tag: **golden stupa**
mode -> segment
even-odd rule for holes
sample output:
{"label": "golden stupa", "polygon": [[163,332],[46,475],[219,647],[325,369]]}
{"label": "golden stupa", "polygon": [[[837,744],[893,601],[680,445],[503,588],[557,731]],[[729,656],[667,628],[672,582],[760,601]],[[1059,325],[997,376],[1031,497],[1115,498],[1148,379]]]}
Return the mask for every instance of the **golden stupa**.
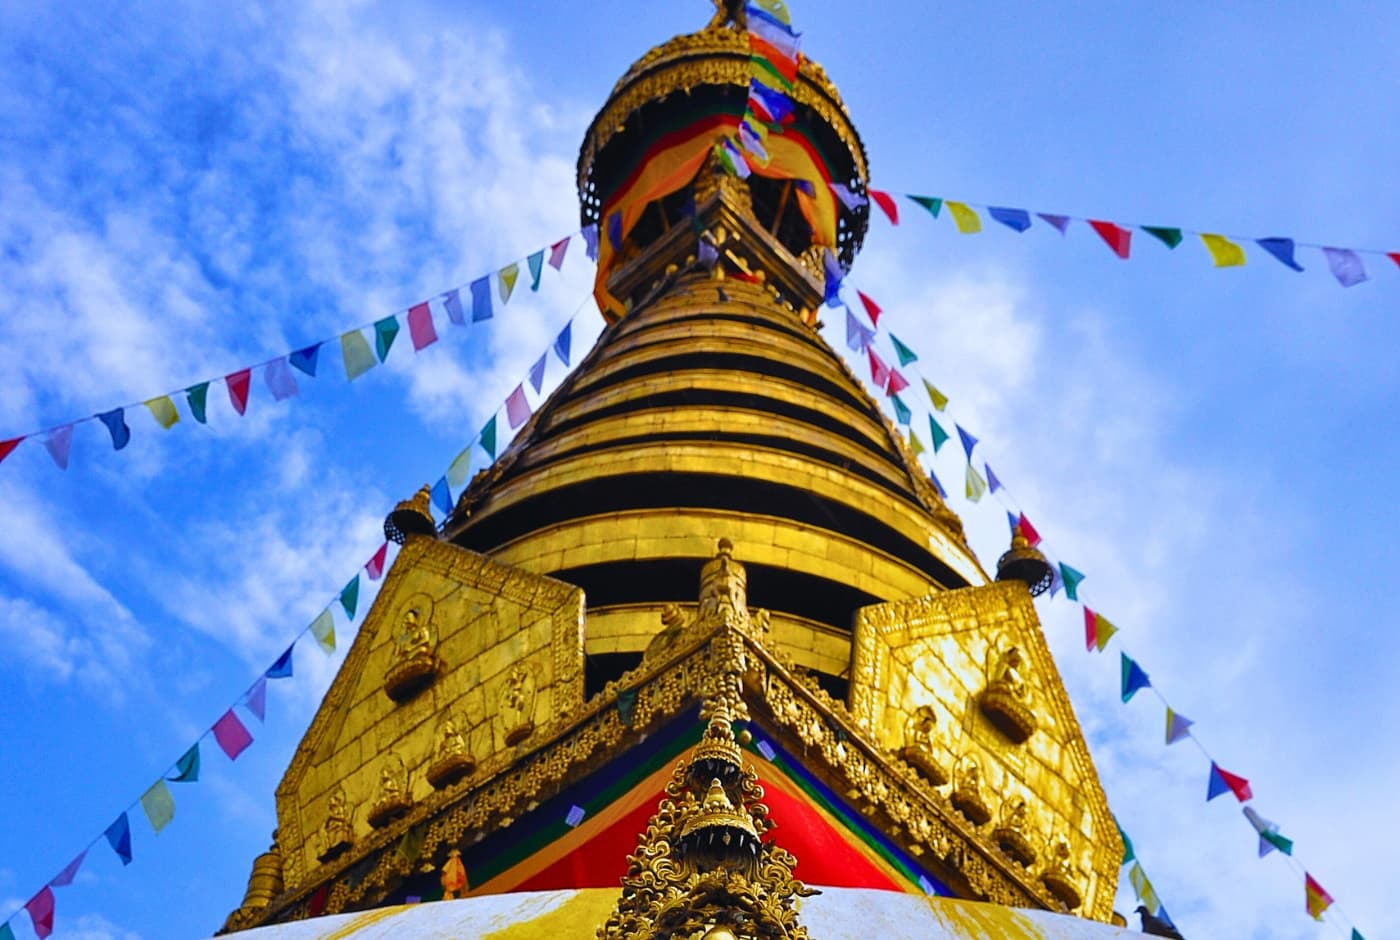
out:
{"label": "golden stupa", "polygon": [[706,28],[654,47],[623,76],[589,128],[577,166],[583,221],[600,227],[599,298],[611,325],[490,470],[473,480],[440,530],[431,523],[425,492],[397,506],[385,529],[403,548],[276,792],[278,830],[224,929],[338,938],[394,930],[448,936],[657,938],[1107,936],[1123,846],[1031,603],[1041,586],[1033,548],[1014,546],[997,581],[979,566],[960,527],[875,401],[815,329],[832,263],[849,268],[864,234],[869,209],[844,210],[827,189],[832,181],[865,193],[866,154],[834,84],[805,58],[788,91],[795,115],[770,141],[772,163],[742,178],[719,155],[745,110],[752,66],[743,6],[723,3]]}

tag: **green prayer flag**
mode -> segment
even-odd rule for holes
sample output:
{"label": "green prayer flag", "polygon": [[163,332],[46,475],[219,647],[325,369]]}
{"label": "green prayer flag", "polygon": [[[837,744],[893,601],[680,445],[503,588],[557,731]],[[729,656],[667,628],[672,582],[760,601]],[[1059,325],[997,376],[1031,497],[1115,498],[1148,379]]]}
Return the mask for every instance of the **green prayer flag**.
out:
{"label": "green prayer flag", "polygon": [[1058,565],[1067,598],[1073,601],[1078,601],[1077,588],[1084,579],[1087,576],[1062,562]]}
{"label": "green prayer flag", "polygon": [[377,364],[372,350],[359,330],[352,330],[341,335],[341,350],[347,380],[352,381],[373,367]]}
{"label": "green prayer flag", "polygon": [[893,334],[889,334],[892,343],[894,347],[901,366],[907,366],[908,364],[917,360],[918,356],[897,338]]}
{"label": "green prayer flag", "polygon": [[937,454],[945,442],[949,440],[949,436],[931,414],[929,417],[930,431],[933,443],[934,453]]}
{"label": "green prayer flag", "polygon": [[899,423],[905,426],[909,426],[912,418],[912,410],[896,395],[892,395],[891,400],[896,412],[896,416]]}
{"label": "green prayer flag", "polygon": [[384,318],[374,323],[374,327],[376,339],[376,349],[380,363],[385,360],[400,329],[396,315]]}
{"label": "green prayer flag", "polygon": [[340,595],[340,601],[348,619],[353,620],[356,612],[360,581],[358,572],[344,588]]}
{"label": "green prayer flag", "polygon": [[200,770],[200,748],[197,740],[194,745],[178,760],[175,766],[177,775],[167,778],[173,782],[198,782]]}
{"label": "green prayer flag", "polygon": [[163,778],[156,781],[140,798],[141,805],[155,833],[159,834],[162,829],[172,821],[175,813],[175,803]]}
{"label": "green prayer flag", "polygon": [[481,445],[487,453],[489,458],[494,462],[496,454],[496,440],[497,418],[494,414],[490,420],[480,433],[480,439]]}
{"label": "green prayer flag", "polygon": [[542,249],[527,257],[527,262],[531,278],[531,291],[537,291],[539,287],[544,257],[544,250]]}
{"label": "green prayer flag", "polygon": [[935,219],[938,218],[942,206],[943,200],[940,198],[915,195],[910,194],[908,198],[925,208]]}
{"label": "green prayer flag", "polygon": [[[1359,929],[1353,928],[1351,935],[1350,940],[1364,940],[1364,937],[1360,934]],[[7,940],[9,939],[0,935],[0,940]]]}
{"label": "green prayer flag", "polygon": [[931,401],[935,409],[941,412],[944,410],[948,402],[947,397],[943,394],[925,378],[923,381]]}
{"label": "green prayer flag", "polygon": [[0,940],[16,940],[15,936],[9,922],[7,921],[0,925]]}
{"label": "green prayer flag", "polygon": [[1124,853],[1120,865],[1125,865],[1135,859],[1135,851],[1131,839],[1114,816],[1114,821],[1124,846]]}
{"label": "green prayer flag", "polygon": [[1267,830],[1259,833],[1260,837],[1267,842],[1286,855],[1292,856],[1293,841],[1283,836],[1276,830]]}
{"label": "green prayer flag", "polygon": [[334,621],[329,607],[322,611],[310,625],[309,629],[323,650],[328,654],[332,653],[336,647],[336,641],[334,627]]}
{"label": "green prayer flag", "polygon": [[1170,249],[1174,249],[1184,239],[1181,228],[1150,226],[1142,226],[1143,230],[1152,235],[1163,243]]}
{"label": "green prayer flag", "polygon": [[209,382],[203,382],[186,389],[187,401],[192,415],[196,421],[202,424],[206,423],[206,405]]}

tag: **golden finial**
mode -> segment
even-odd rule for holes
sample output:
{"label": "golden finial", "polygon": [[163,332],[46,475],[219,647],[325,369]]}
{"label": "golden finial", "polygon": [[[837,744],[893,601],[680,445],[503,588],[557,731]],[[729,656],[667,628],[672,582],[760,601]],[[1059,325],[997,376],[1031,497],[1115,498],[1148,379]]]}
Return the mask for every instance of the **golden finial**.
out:
{"label": "golden finial", "polygon": [[998,559],[996,581],[1018,580],[1026,584],[1033,597],[1043,593],[1053,584],[1053,571],[1044,554],[1031,545],[1018,525],[1013,531],[1010,549]]}
{"label": "golden finial", "polygon": [[725,849],[739,849],[747,847],[750,839],[755,849],[757,841],[757,832],[747,812],[738,811],[730,800],[719,778],[712,778],[707,791],[699,806],[699,811],[685,820],[680,838],[697,846],[709,847],[718,839]]}
{"label": "golden finial", "polygon": [[385,538],[403,546],[409,537],[422,535],[431,536],[436,535],[436,527],[431,514],[431,487],[425,484],[411,499],[400,501],[386,519],[384,525]]}
{"label": "golden finial", "polygon": [[719,28],[731,24],[742,30],[747,28],[745,4],[745,0],[712,0],[716,11],[706,28],[710,29]]}

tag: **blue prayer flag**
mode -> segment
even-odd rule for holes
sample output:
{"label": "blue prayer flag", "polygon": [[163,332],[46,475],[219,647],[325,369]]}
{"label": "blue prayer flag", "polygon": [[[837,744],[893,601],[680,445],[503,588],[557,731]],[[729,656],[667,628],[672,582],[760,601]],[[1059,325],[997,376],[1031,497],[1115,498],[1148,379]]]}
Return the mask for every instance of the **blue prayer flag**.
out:
{"label": "blue prayer flag", "polygon": [[489,277],[482,277],[470,283],[470,290],[472,297],[472,321],[477,322],[492,318],[491,286]]}
{"label": "blue prayer flag", "polygon": [[129,865],[133,859],[130,828],[127,813],[123,812],[105,831],[105,836],[114,851],[122,861],[123,865]]}
{"label": "blue prayer flag", "polygon": [[453,289],[443,296],[443,304],[450,321],[454,324],[460,326],[465,325],[465,314],[461,302],[460,295],[458,289]]}
{"label": "blue prayer flag", "polygon": [[990,216],[995,220],[1018,232],[1025,232],[1031,225],[1031,219],[1029,214],[1026,210],[1020,209],[988,206],[987,210]]}
{"label": "blue prayer flag", "polygon": [[293,676],[293,662],[292,657],[294,644],[287,648],[264,674],[268,678],[287,678]]}
{"label": "blue prayer flag", "polygon": [[130,431],[124,419],[124,409],[119,407],[110,411],[98,414],[97,416],[110,432],[114,450],[120,451],[130,442]]}
{"label": "blue prayer flag", "polygon": [[444,475],[433,486],[431,490],[431,500],[444,516],[451,512],[451,498],[449,486]]}
{"label": "blue prayer flag", "polygon": [[288,360],[291,365],[310,377],[315,377],[319,351],[321,344],[317,343],[292,353],[288,356]]}
{"label": "blue prayer flag", "polygon": [[565,366],[569,366],[571,338],[571,332],[572,320],[563,329],[556,339],[553,345],[554,350],[561,361]]}
{"label": "blue prayer flag", "polygon": [[1267,251],[1281,263],[1293,270],[1300,272],[1304,270],[1296,261],[1294,256],[1295,246],[1293,239],[1277,237],[1271,238],[1256,239],[1256,243]]}
{"label": "blue prayer flag", "polygon": [[955,422],[955,426],[967,456],[970,461],[974,449],[979,440],[959,426]]}

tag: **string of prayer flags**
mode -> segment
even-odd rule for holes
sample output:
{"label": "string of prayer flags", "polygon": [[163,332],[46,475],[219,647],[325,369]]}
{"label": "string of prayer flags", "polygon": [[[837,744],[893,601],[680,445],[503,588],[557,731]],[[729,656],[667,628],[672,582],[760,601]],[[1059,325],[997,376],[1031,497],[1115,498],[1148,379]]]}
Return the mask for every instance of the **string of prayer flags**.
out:
{"label": "string of prayer flags", "polygon": [[162,429],[168,430],[179,421],[180,416],[171,398],[167,394],[156,398],[147,400],[143,403],[150,412],[153,418]]}
{"label": "string of prayer flags", "polygon": [[1212,760],[1208,785],[1207,802],[1227,792],[1231,792],[1239,802],[1244,803],[1252,798],[1252,792],[1247,779],[1224,770]]}
{"label": "string of prayer flags", "polygon": [[329,608],[325,608],[312,622],[309,628],[316,641],[327,654],[333,653],[336,647],[336,640],[334,626],[334,621]]}
{"label": "string of prayer flags", "polygon": [[252,737],[233,709],[229,708],[211,728],[217,743],[231,761],[236,759],[252,742]]}
{"label": "string of prayer flags", "polygon": [[259,721],[265,723],[267,684],[267,675],[259,677],[245,696],[244,703],[248,709]]}
{"label": "string of prayer flags", "polygon": [[1190,735],[1190,729],[1194,723],[1189,719],[1168,707],[1166,713],[1166,722],[1165,741],[1166,745],[1174,744]]}
{"label": "string of prayer flags", "polygon": [[1305,872],[1305,904],[1308,914],[1316,920],[1320,921],[1324,912],[1333,904],[1333,898],[1313,877],[1310,873]]}
{"label": "string of prayer flags", "polygon": [[175,813],[175,803],[163,778],[159,778],[140,798],[140,804],[154,832],[158,834],[173,820]]}
{"label": "string of prayer flags", "polygon": [[1131,237],[1132,231],[1119,226],[1111,221],[1095,220],[1089,220],[1089,224],[1101,238],[1120,259],[1128,259],[1130,253]]}
{"label": "string of prayer flags", "polygon": [[1243,813],[1260,837],[1258,853],[1261,859],[1274,850],[1280,851],[1287,855],[1292,856],[1293,842],[1280,834],[1278,824],[1272,822],[1259,815],[1252,807],[1244,806]]}
{"label": "string of prayer flags", "polygon": [[1244,251],[1239,245],[1218,234],[1203,233],[1199,236],[1209,252],[1216,267],[1242,266],[1246,263]]}
{"label": "string of prayer flags", "polygon": [[1084,615],[1086,643],[1086,651],[1092,651],[1096,649],[1101,652],[1105,649],[1113,635],[1117,633],[1117,628],[1109,620],[1085,605],[1083,609]]}
{"label": "string of prayer flags", "polygon": [[522,385],[517,385],[506,401],[506,408],[508,421],[512,430],[517,429],[527,421],[531,413],[530,407]]}
{"label": "string of prayer flags", "polygon": [[130,828],[128,814],[124,811],[104,832],[107,841],[124,866],[130,864],[133,859]]}
{"label": "string of prayer flags", "polygon": [[400,329],[397,316],[388,316],[373,323],[375,335],[375,348],[379,361],[384,362]]}
{"label": "string of prayer flags", "polygon": [[407,318],[411,341],[416,353],[436,342],[438,338],[433,320],[429,303],[423,301],[409,309]]}
{"label": "string of prayer flags", "polygon": [[347,381],[353,381],[377,364],[372,350],[360,330],[356,329],[342,334],[340,338],[343,363]]}
{"label": "string of prayer flags", "polygon": [[1125,653],[1120,652],[1121,662],[1121,693],[1123,704],[1129,702],[1136,692],[1151,685],[1148,675],[1142,669],[1139,664]]}
{"label": "string of prayer flags", "polygon": [[348,620],[353,622],[357,607],[360,581],[358,571],[354,576],[345,586],[339,594],[339,599]]}
{"label": "string of prayer flags", "polygon": [[1058,572],[1067,598],[1072,601],[1078,601],[1077,589],[1084,579],[1087,576],[1061,561],[1058,565]]}
{"label": "string of prayer flags", "polygon": [[298,395],[299,391],[296,380],[290,368],[286,357],[279,357],[268,362],[264,369],[264,381],[274,400],[279,401]]}
{"label": "string of prayer flags", "polygon": [[929,414],[930,433],[935,454],[937,454],[943,445],[950,437],[937,421]]}
{"label": "string of prayer flags", "polygon": [[124,408],[119,407],[97,415],[98,419],[107,427],[111,437],[113,449],[119,451],[126,447],[130,440],[131,434],[124,417]]}
{"label": "string of prayer flags", "polygon": [[172,782],[189,783],[199,781],[201,759],[199,742],[197,740],[177,761],[174,768],[175,774],[166,778]]}
{"label": "string of prayer flags", "polygon": [[970,462],[966,465],[965,484],[965,495],[973,503],[979,502],[986,490],[986,484]]}
{"label": "string of prayer flags", "polygon": [[290,364],[299,371],[308,376],[314,378],[316,374],[320,348],[323,344],[319,342],[290,353],[287,358]]}
{"label": "string of prayer flags", "polygon": [[958,231],[963,234],[974,234],[980,232],[982,227],[980,218],[974,210],[964,203],[945,199],[945,204],[953,218]]}
{"label": "string of prayer flags", "polygon": [[383,573],[387,553],[388,545],[386,540],[365,565],[365,569],[370,580],[379,580]]}

